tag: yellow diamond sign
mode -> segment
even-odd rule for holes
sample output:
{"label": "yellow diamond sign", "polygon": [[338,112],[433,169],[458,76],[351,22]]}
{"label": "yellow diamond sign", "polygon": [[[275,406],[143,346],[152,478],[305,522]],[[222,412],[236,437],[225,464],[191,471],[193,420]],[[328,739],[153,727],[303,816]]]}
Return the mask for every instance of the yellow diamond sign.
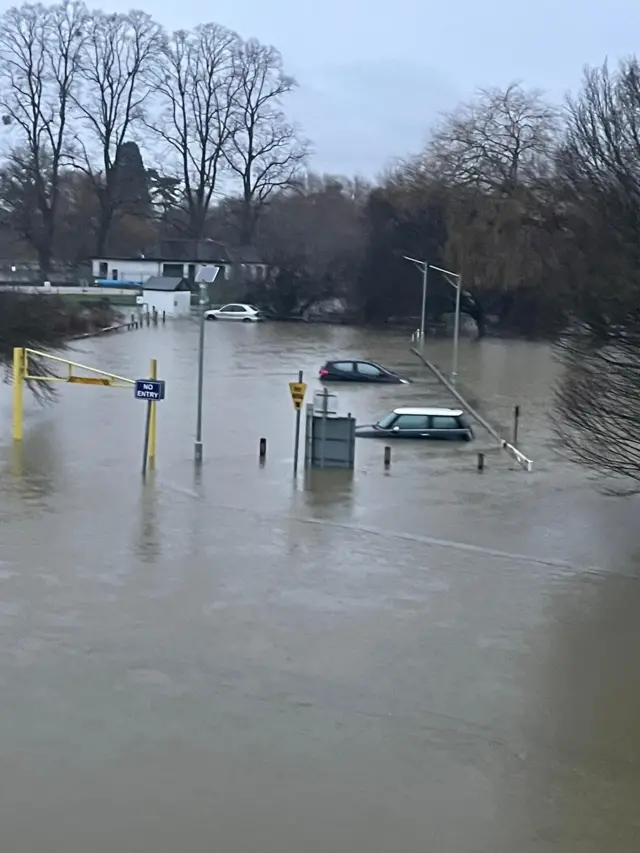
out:
{"label": "yellow diamond sign", "polygon": [[291,382],[289,385],[291,397],[295,408],[297,410],[301,409],[304,399],[307,387],[306,383],[302,382]]}

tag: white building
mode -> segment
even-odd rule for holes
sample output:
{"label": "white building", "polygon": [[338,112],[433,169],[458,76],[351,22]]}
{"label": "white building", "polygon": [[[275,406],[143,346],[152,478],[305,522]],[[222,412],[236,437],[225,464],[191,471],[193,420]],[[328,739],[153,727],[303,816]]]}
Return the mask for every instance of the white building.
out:
{"label": "white building", "polygon": [[257,280],[266,277],[267,265],[261,262],[253,248],[236,248],[211,240],[181,240],[174,239],[161,241],[155,246],[136,257],[127,258],[108,256],[92,259],[92,274],[95,280],[103,279],[143,284],[151,277],[186,279],[191,284],[197,280],[197,274],[202,266],[218,266],[221,270],[219,278],[226,280]]}
{"label": "white building", "polygon": [[143,292],[139,300],[144,311],[153,312],[154,308],[161,316],[164,311],[165,317],[179,317],[189,315],[190,309],[191,291],[187,282],[183,279],[153,276],[147,279],[143,286]]}

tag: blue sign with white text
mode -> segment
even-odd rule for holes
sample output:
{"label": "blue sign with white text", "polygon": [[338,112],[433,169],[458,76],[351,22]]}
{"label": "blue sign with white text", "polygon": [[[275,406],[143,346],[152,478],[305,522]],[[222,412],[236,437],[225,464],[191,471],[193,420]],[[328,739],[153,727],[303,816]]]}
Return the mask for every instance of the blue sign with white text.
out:
{"label": "blue sign with white text", "polygon": [[161,380],[140,379],[135,382],[134,396],[138,399],[150,401],[157,401],[165,399],[165,382]]}

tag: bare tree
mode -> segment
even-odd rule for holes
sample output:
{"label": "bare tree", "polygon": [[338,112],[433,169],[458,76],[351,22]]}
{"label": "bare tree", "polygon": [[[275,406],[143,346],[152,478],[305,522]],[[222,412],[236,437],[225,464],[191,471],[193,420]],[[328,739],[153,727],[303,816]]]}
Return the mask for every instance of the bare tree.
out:
{"label": "bare tree", "polygon": [[452,185],[474,188],[481,191],[508,196],[524,185],[538,182],[542,174],[549,174],[558,128],[558,111],[544,101],[539,90],[527,91],[515,82],[504,89],[481,89],[473,101],[462,105],[454,112],[444,117],[425,152],[428,167],[442,180]]}
{"label": "bare tree", "polygon": [[600,335],[593,335],[584,325],[579,325],[561,339],[559,344],[564,372],[557,389],[553,417],[554,426],[564,448],[572,459],[610,478],[624,478],[639,483],[633,491],[640,492],[640,325],[619,331],[604,343]]}
{"label": "bare tree", "polygon": [[152,73],[162,47],[161,28],[146,13],[134,10],[126,14],[92,13],[85,27],[85,36],[79,58],[79,86],[72,95],[75,108],[80,117],[83,132],[76,138],[74,163],[89,175],[98,201],[98,220],[96,230],[96,252],[102,256],[114,217],[125,204],[117,177],[117,163],[123,146],[143,117],[145,105],[153,91]]}
{"label": "bare tree", "polygon": [[563,209],[563,223],[571,250],[565,268],[572,285],[573,324],[570,332],[557,344],[565,371],[557,392],[554,422],[564,446],[574,459],[606,475],[640,480],[640,244],[640,66],[635,58],[622,63],[616,73],[606,68],[587,70],[581,95],[569,104],[567,133],[558,158],[559,199]]}
{"label": "bare tree", "polygon": [[161,104],[161,115],[147,126],[159,137],[167,151],[177,162],[177,168],[183,184],[183,196],[186,215],[186,233],[190,239],[199,239],[203,236],[207,215],[222,172],[226,164],[225,156],[233,130],[233,118],[239,84],[236,62],[239,41],[236,34],[216,24],[211,23],[198,26],[193,32],[179,31],[164,40],[160,62],[155,75],[156,92]]}
{"label": "bare tree", "polygon": [[10,9],[0,19],[0,106],[3,123],[13,131],[14,141],[23,165],[28,165],[33,197],[38,216],[33,220],[30,239],[37,252],[42,273],[46,277],[51,268],[61,171],[71,138],[70,114],[78,78],[79,57],[84,45],[84,29],[87,18],[86,7],[80,2],[65,3],[49,7],[28,4]]}
{"label": "bare tree", "polygon": [[547,230],[547,184],[552,171],[558,122],[557,110],[545,103],[539,92],[526,90],[516,83],[504,89],[481,90],[474,101],[464,104],[443,119],[422,155],[408,165],[406,172],[416,186],[438,188],[446,209],[448,240],[443,259],[446,264],[461,272],[472,297],[479,334],[483,333],[487,313],[497,314],[502,322],[517,311],[516,301],[528,306],[521,314],[521,329],[528,332],[530,319],[540,329],[542,319],[533,315],[531,290],[539,291],[550,277],[555,258]]}
{"label": "bare tree", "polygon": [[272,47],[265,46],[253,39],[240,45],[237,58],[239,85],[236,97],[235,124],[229,149],[225,154],[227,162],[240,181],[242,188],[241,242],[248,245],[254,241],[258,217],[268,198],[274,191],[292,186],[308,153],[308,144],[300,139],[294,126],[288,122],[282,108],[282,99],[296,88],[295,80],[284,73],[281,54]]}

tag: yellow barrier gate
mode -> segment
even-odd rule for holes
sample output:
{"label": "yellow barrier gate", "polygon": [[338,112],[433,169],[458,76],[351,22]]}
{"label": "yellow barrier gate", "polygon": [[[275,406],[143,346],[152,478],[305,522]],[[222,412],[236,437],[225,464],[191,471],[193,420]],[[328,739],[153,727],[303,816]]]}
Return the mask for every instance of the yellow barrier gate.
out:
{"label": "yellow barrier gate", "polygon": [[[58,382],[106,387],[132,388],[137,384],[134,380],[47,353],[29,348],[15,347],[13,353],[13,440],[18,441],[23,440],[24,428],[24,386],[26,381],[31,380],[42,382]],[[29,355],[67,366],[67,376],[41,375],[31,374],[29,370]],[[153,465],[156,453],[156,402],[150,402],[149,437],[147,459]],[[149,379],[157,380],[157,360],[151,359]],[[74,368],[89,372],[93,376],[83,376],[74,374]]]}

